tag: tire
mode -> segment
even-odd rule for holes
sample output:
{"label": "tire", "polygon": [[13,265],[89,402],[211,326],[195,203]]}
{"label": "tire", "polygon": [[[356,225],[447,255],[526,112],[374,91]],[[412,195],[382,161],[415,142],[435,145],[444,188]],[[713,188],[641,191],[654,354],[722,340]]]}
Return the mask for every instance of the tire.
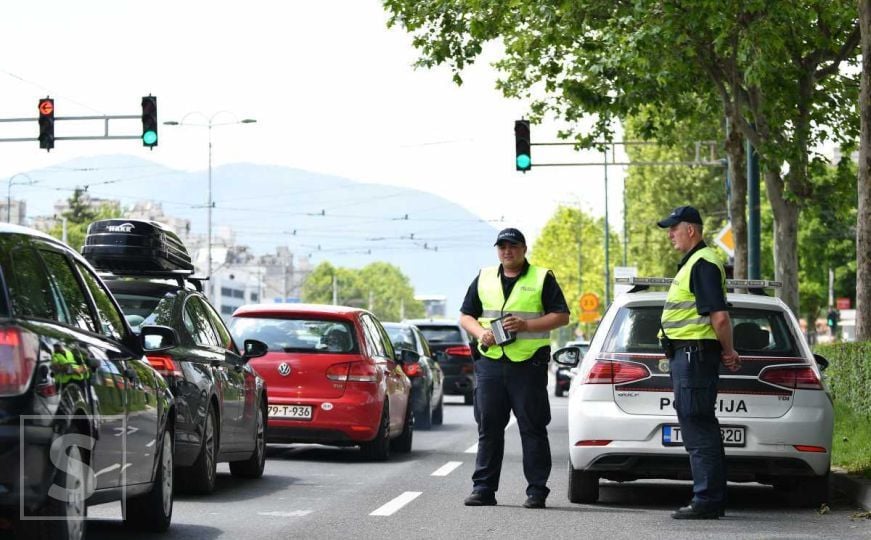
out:
{"label": "tire", "polygon": [[423,407],[419,410],[414,411],[414,425],[415,429],[430,430],[433,424],[432,415],[432,402],[431,404],[432,394],[430,393]]}
{"label": "tire", "polygon": [[231,474],[236,477],[247,478],[261,478],[265,467],[266,455],[265,433],[266,429],[264,407],[261,403],[257,409],[256,419],[255,442],[255,450],[247,460],[230,462],[229,465]]}
{"label": "tire", "polygon": [[365,459],[376,461],[384,461],[388,459],[390,454],[389,423],[389,410],[388,403],[385,401],[383,408],[378,432],[372,441],[361,443],[360,448]]}
{"label": "tire", "polygon": [[[64,470],[59,470],[53,483],[67,491],[67,501],[48,496],[44,505],[33,517],[44,517],[45,519],[16,520],[16,536],[22,538],[36,538],[50,540],[80,540],[84,538],[87,519],[87,508],[86,501],[88,493],[85,464],[87,460],[83,456],[78,446],[71,445],[67,454],[68,459]],[[66,519],[47,519],[64,517]]]}
{"label": "tire", "polygon": [[198,457],[191,467],[179,470],[179,487],[184,486],[184,490],[191,493],[204,494],[210,494],[215,490],[216,482],[216,465],[218,450],[218,442],[219,438],[215,408],[210,406],[207,413],[203,430],[203,443]]}
{"label": "tire", "polygon": [[560,387],[558,383],[556,383],[554,389],[554,396],[557,397],[562,397],[564,392],[563,391]]}
{"label": "tire", "polygon": [[464,394],[464,404],[467,405],[471,405],[473,404],[474,392],[469,392],[471,393]]}
{"label": "tire", "polygon": [[568,499],[573,503],[589,504],[597,502],[599,497],[599,479],[595,474],[574,469],[569,459],[568,466]]}
{"label": "tire", "polygon": [[441,396],[435,409],[432,413],[432,425],[443,425],[443,398]]}
{"label": "tire", "polygon": [[415,428],[413,412],[409,402],[407,407],[403,425],[403,430],[400,436],[390,441],[391,449],[401,453],[410,453],[412,448],[414,426]]}
{"label": "tire", "polygon": [[168,428],[163,435],[158,467],[155,476],[155,480],[151,490],[144,494],[127,499],[124,519],[127,526],[151,532],[162,532],[168,529],[171,522],[173,503],[173,432]]}

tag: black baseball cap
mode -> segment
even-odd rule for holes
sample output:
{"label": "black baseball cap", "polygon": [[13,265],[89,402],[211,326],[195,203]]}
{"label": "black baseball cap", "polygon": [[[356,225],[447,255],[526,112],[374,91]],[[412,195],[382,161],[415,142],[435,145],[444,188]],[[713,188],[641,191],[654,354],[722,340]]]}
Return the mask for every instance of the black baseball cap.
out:
{"label": "black baseball cap", "polygon": [[513,244],[526,244],[524,235],[516,228],[507,228],[500,231],[494,244],[494,246],[502,242],[509,242]]}
{"label": "black baseball cap", "polygon": [[691,206],[682,206],[674,209],[668,216],[657,223],[660,228],[668,228],[678,223],[683,222],[698,224],[702,224],[702,220],[698,210]]}

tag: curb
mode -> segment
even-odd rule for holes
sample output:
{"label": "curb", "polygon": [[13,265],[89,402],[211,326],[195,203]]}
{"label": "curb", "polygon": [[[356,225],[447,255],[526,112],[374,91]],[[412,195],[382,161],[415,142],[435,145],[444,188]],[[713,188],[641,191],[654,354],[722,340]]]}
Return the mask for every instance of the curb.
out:
{"label": "curb", "polygon": [[871,510],[871,480],[838,472],[833,471],[832,478],[832,484],[834,489],[845,494],[856,504],[864,508],[866,511]]}

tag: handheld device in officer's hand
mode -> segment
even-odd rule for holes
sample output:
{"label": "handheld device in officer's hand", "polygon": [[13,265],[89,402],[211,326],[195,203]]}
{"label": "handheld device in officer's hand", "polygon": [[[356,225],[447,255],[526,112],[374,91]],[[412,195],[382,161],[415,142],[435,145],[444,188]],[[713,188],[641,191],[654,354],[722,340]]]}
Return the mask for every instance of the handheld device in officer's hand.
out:
{"label": "handheld device in officer's hand", "polygon": [[496,345],[504,346],[513,342],[516,338],[516,333],[511,332],[504,328],[504,319],[512,315],[509,313],[491,321],[491,329],[493,333]]}

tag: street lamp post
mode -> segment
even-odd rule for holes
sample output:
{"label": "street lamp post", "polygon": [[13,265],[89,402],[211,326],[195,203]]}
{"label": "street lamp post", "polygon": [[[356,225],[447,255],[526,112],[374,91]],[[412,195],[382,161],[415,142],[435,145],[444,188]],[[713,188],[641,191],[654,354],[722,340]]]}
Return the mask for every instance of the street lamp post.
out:
{"label": "street lamp post", "polygon": [[[197,112],[186,113],[180,121],[168,121],[162,122],[166,125],[177,126],[189,126],[206,127],[208,134],[208,180],[207,221],[207,277],[211,278],[212,270],[212,211],[214,204],[212,196],[212,128],[227,125],[256,123],[256,119],[248,118],[240,120],[236,119],[231,121],[215,123],[215,118],[222,114],[234,114],[227,111],[219,111],[207,118],[203,113]],[[190,115],[198,115],[204,118],[207,123],[197,123],[185,122]],[[207,295],[211,298],[213,294]],[[208,291],[211,292],[211,286]]]}
{"label": "street lamp post", "polygon": [[[13,184],[22,185],[30,185],[36,182],[28,174],[24,173],[17,173],[8,178],[7,201],[7,223],[11,223],[11,188]],[[20,176],[27,178],[26,182],[15,183],[14,179]]]}

